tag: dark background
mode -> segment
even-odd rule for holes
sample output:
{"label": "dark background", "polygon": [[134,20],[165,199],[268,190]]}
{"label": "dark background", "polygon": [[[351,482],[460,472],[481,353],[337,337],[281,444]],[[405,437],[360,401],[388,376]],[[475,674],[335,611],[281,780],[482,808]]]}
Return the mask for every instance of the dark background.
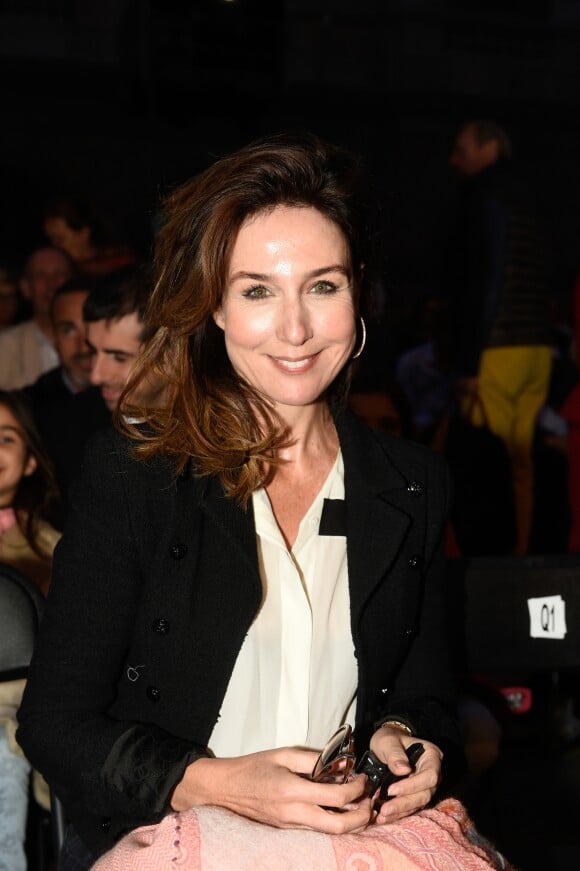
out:
{"label": "dark background", "polygon": [[88,195],[116,232],[146,254],[150,247],[159,195],[219,157],[262,133],[306,128],[361,152],[372,170],[385,211],[384,279],[392,304],[406,305],[436,290],[442,249],[457,186],[447,162],[457,125],[472,117],[494,117],[512,134],[516,159],[538,192],[555,239],[557,268],[554,292],[568,298],[580,260],[580,0],[229,0],[0,0],[0,80],[2,84],[2,123],[0,263],[19,263],[32,246],[42,240],[40,212],[47,197],[72,188]]}

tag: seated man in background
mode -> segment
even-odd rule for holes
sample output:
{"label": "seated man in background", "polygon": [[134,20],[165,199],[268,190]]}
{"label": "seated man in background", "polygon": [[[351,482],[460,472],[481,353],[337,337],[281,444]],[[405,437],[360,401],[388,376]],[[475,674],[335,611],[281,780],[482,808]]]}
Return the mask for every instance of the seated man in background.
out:
{"label": "seated man in background", "polygon": [[90,376],[91,387],[52,404],[39,414],[39,426],[45,445],[54,465],[66,515],[69,487],[79,467],[86,442],[93,432],[111,423],[111,414],[124,387],[141,347],[144,314],[151,287],[148,269],[144,266],[130,265],[98,279],[86,298],[83,307],[83,317],[86,329],[86,340],[92,364]]}
{"label": "seated man in background", "polygon": [[86,329],[83,317],[83,305],[94,283],[91,278],[81,277],[68,280],[57,289],[51,303],[50,314],[55,347],[59,360],[59,365],[40,376],[33,384],[25,388],[35,408],[43,404],[54,402],[75,394],[87,388],[90,384],[90,376],[92,365],[92,357],[86,342]]}
{"label": "seated man in background", "polygon": [[46,246],[35,250],[27,259],[20,280],[22,294],[31,304],[32,318],[4,330],[0,335],[0,388],[8,390],[21,388],[32,383],[43,373],[58,365],[58,356],[54,346],[53,330],[50,315],[51,302],[56,290],[72,276],[74,267],[66,254],[57,248]]}

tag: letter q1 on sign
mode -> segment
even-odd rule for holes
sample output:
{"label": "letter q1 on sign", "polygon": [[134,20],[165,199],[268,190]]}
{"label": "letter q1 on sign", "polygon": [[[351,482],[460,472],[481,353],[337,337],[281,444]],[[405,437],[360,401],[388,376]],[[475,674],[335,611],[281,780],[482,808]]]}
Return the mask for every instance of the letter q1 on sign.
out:
{"label": "letter q1 on sign", "polygon": [[564,599],[559,595],[534,598],[527,599],[530,618],[530,638],[564,639],[567,631]]}

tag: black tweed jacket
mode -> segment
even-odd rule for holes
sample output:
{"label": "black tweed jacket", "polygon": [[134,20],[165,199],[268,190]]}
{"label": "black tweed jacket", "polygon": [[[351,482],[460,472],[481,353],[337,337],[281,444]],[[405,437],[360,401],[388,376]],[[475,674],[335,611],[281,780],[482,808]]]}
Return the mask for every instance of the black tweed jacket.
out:
{"label": "black tweed jacket", "polygon": [[[127,441],[112,429],[93,438],[86,452],[81,474],[71,496],[72,509],[55,554],[53,580],[19,718],[18,738],[30,760],[56,790],[69,817],[89,847],[99,853],[109,848],[126,830],[159,820],[168,809],[170,795],[188,763],[203,753],[217,717],[238,652],[259,605],[261,593],[253,515],[225,497],[217,480],[197,478],[190,472],[176,479],[165,459],[146,463],[132,458]],[[344,460],[347,539],[352,631],[359,670],[356,735],[359,750],[367,744],[375,722],[389,715],[409,722],[419,736],[432,740],[447,751],[460,743],[454,712],[454,691],[449,661],[442,542],[449,492],[447,469],[440,458],[421,446],[372,431],[350,414],[336,421]]]}

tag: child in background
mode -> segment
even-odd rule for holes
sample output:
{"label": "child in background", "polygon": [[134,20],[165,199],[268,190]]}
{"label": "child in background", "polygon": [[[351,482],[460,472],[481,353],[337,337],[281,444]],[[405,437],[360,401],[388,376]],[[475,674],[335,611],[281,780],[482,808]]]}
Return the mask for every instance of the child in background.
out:
{"label": "child in background", "polygon": [[[48,591],[53,550],[60,536],[47,520],[58,498],[50,463],[43,450],[28,400],[19,392],[0,391],[0,561],[13,566],[38,585],[44,595]],[[24,848],[27,813],[30,766],[15,741],[16,711],[21,701],[25,680],[0,682],[0,871],[26,871],[26,860]],[[33,783],[35,796],[41,805],[49,807],[45,782],[35,773]]]}
{"label": "child in background", "polygon": [[47,522],[58,502],[58,493],[50,461],[43,448],[28,400],[21,392],[0,390],[0,560],[15,567],[36,583],[45,596],[49,588],[52,553],[60,534]]}

